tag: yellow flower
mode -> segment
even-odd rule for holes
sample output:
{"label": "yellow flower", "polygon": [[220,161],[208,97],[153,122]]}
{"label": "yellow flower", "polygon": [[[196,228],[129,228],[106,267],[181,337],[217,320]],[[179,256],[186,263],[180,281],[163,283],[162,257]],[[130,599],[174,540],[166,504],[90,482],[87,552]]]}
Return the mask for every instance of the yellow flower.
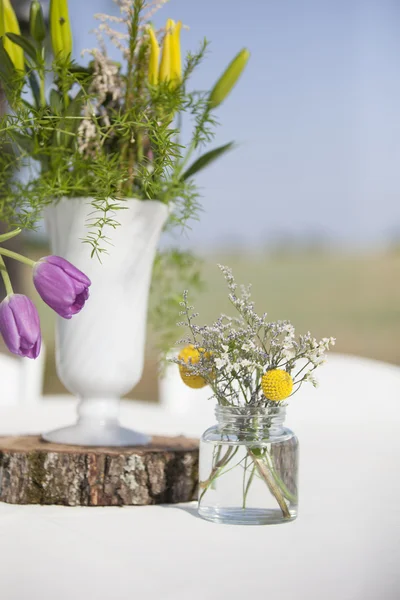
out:
{"label": "yellow flower", "polygon": [[[199,363],[202,354],[206,358],[210,358],[210,352],[205,352],[204,348],[196,349],[193,345],[189,345],[182,349],[178,356],[178,359],[184,361],[185,363],[194,365]],[[200,375],[191,374],[190,369],[180,364],[179,369],[182,380],[188,386],[195,389],[199,389],[205,387],[207,384],[206,380]]]}
{"label": "yellow flower", "polygon": [[[166,26],[166,31],[163,44],[158,80],[171,83],[173,87],[177,87],[180,83],[182,79],[181,48],[180,45],[180,33],[182,25],[180,21],[176,24],[172,19],[168,19]],[[151,84],[150,75],[155,67],[155,61],[153,66],[153,59],[158,61],[158,54],[156,59],[153,50],[153,41],[151,38],[150,70],[149,68],[149,81]],[[152,77],[153,81],[156,79],[153,75]]]}
{"label": "yellow flower", "polygon": [[171,53],[170,60],[171,58],[170,71],[170,79],[176,87],[179,85],[182,79],[181,49],[180,46],[180,32],[182,24],[180,20],[175,26],[172,31],[171,46]]}
{"label": "yellow flower", "polygon": [[24,71],[24,54],[22,48],[9,39],[5,34],[10,33],[20,35],[20,27],[15,13],[11,5],[10,0],[0,0],[0,37],[4,36],[3,38],[4,48],[7,52],[15,68],[19,71]]}
{"label": "yellow flower", "polygon": [[150,25],[148,29],[150,40],[150,50],[149,67],[148,80],[151,85],[157,85],[158,81],[159,56],[160,52],[160,48],[155,34],[153,29]]}
{"label": "yellow flower", "polygon": [[68,5],[67,0],[50,0],[50,29],[53,52],[55,59],[64,62],[69,61],[72,53],[72,37],[69,14]]}
{"label": "yellow flower", "polygon": [[266,372],[262,378],[262,389],[265,396],[269,400],[277,402],[283,400],[289,396],[293,389],[293,379],[285,370],[279,369],[274,369]]}
{"label": "yellow flower", "polygon": [[159,73],[159,77],[160,81],[170,81],[171,65],[171,55],[172,37],[175,23],[172,19],[168,19],[166,26],[166,31],[164,39],[161,60],[160,68]]}

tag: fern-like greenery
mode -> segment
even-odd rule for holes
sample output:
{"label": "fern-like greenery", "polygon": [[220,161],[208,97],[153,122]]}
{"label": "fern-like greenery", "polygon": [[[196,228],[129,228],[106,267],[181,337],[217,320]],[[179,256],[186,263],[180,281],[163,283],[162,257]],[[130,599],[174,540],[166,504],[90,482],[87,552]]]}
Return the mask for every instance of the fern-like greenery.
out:
{"label": "fern-like greenery", "polygon": [[[155,199],[171,205],[169,225],[185,227],[189,219],[195,218],[199,211],[198,192],[192,176],[229,149],[232,143],[212,150],[193,162],[193,155],[213,139],[216,121],[213,111],[222,101],[240,75],[247,58],[232,63],[211,91],[190,90],[190,78],[205,56],[208,44],[204,39],[197,51],[188,53],[183,66],[175,61],[175,70],[165,76],[165,65],[169,66],[166,45],[174,43],[180,58],[179,38],[173,35],[174,22],[168,21],[165,30],[154,33],[149,22],[157,6],[144,0],[117,0],[122,16],[95,15],[101,21],[98,30],[99,47],[90,51],[91,59],[87,68],[71,60],[71,47],[65,47],[65,28],[70,26],[67,17],[50,21],[53,56],[50,61],[38,18],[38,1],[34,0],[35,10],[31,15],[30,36],[21,36],[18,31],[5,31],[0,40],[0,81],[10,109],[0,120],[0,220],[12,226],[27,229],[35,228],[45,206],[61,198],[89,197],[94,209],[85,240],[94,256],[100,257],[107,247],[106,227],[118,227],[118,211],[126,198]],[[180,124],[184,113],[190,115],[193,125],[191,140],[186,148],[180,144]],[[123,64],[112,61],[107,55],[104,36],[108,36],[123,53]],[[22,71],[10,52],[10,42],[23,51],[25,67]],[[150,73],[159,43],[162,47],[160,75]],[[182,258],[174,252],[167,254],[176,268],[182,268]],[[66,5],[65,0],[52,0],[53,4]],[[114,21],[118,23],[118,31],[112,29]],[[46,90],[45,83],[49,81],[52,85]]]}

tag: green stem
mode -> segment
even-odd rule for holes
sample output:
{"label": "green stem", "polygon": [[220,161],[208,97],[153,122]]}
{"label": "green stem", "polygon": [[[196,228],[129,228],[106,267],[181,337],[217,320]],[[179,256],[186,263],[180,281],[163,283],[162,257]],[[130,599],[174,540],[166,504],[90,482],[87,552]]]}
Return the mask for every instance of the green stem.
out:
{"label": "green stem", "polygon": [[20,234],[22,230],[19,228],[18,228],[15,230],[2,235],[0,235],[0,243],[2,243],[11,239]]}
{"label": "green stem", "polygon": [[209,476],[207,480],[199,482],[199,486],[202,490],[199,498],[199,502],[201,502],[202,498],[216,478],[221,474],[224,468],[233,458],[239,450],[239,446],[238,445],[232,453],[233,448],[234,447],[230,446],[224,456],[216,463]]}
{"label": "green stem", "polygon": [[40,101],[41,107],[45,107],[46,106],[45,87],[45,75],[43,69],[40,73]]}
{"label": "green stem", "polygon": [[281,490],[277,484],[267,463],[261,459],[260,459],[249,449],[249,453],[259,474],[266,483],[272,495],[275,497],[285,519],[286,518],[291,518],[290,512],[286,504],[284,496]]}
{"label": "green stem", "polygon": [[246,507],[246,503],[248,494],[253,480],[256,472],[256,468],[254,464],[252,470],[252,471],[247,482],[246,488],[245,488],[243,500],[243,509],[247,508]]}
{"label": "green stem", "polygon": [[273,465],[273,458],[268,455],[268,451],[265,452],[264,457],[267,463],[276,482],[282,491],[285,498],[291,502],[297,502],[297,497],[289,491],[287,487],[281,478],[276,471]]}
{"label": "green stem", "polygon": [[32,267],[36,264],[36,261],[34,261],[24,256],[10,250],[0,247],[0,255],[3,255]]}
{"label": "green stem", "polygon": [[[213,462],[212,464],[214,465],[220,461],[221,456],[222,446],[218,444],[218,448],[216,452],[214,446],[213,457]],[[213,480],[210,485],[211,489],[215,489],[215,480]]]}
{"label": "green stem", "polygon": [[246,481],[246,476],[248,465],[248,455],[246,454],[245,458],[243,476],[243,503],[242,507],[244,510],[245,506],[245,499]]}
{"label": "green stem", "polygon": [[0,258],[0,267],[1,275],[3,280],[7,295],[13,294],[13,289],[11,281],[6,267],[3,259],[1,255]]}
{"label": "green stem", "polygon": [[195,148],[195,143],[193,140],[182,162],[179,164],[175,173],[175,181],[179,181],[180,177],[192,154]]}

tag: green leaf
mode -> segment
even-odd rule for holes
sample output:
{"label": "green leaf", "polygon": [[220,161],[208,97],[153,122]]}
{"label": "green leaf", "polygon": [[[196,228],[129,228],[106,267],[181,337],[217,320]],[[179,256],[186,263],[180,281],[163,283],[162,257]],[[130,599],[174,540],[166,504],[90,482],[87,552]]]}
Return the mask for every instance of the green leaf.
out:
{"label": "green leaf", "polygon": [[[80,116],[84,99],[84,95],[83,92],[79,92],[76,96],[70,103],[62,119],[60,121],[59,128],[55,131],[54,138],[52,143],[58,148],[68,148],[72,145],[77,130],[81,121],[78,117]],[[55,153],[53,158],[57,159],[57,153]]]}
{"label": "green leaf", "polygon": [[14,43],[21,47],[24,51],[29,56],[37,63],[37,52],[35,48],[32,43],[28,41],[25,37],[17,34],[8,32],[6,34],[9,39]]}
{"label": "green leaf", "polygon": [[212,150],[206,153],[197,159],[188,169],[181,177],[181,180],[184,181],[188,179],[198,172],[206,167],[213,162],[218,158],[234,147],[234,141],[227,144]]}
{"label": "green leaf", "polygon": [[15,143],[26,152],[29,154],[33,154],[35,148],[35,144],[33,139],[29,136],[25,136],[16,131],[13,131],[10,135],[10,136]]}
{"label": "green leaf", "polygon": [[28,80],[31,88],[32,93],[35,103],[36,107],[39,108],[41,104],[39,83],[37,77],[35,73],[32,69],[26,68]]}
{"label": "green leaf", "polygon": [[57,115],[61,114],[62,113],[63,105],[62,99],[60,94],[55,89],[51,89],[50,94],[50,106],[53,112]]}
{"label": "green leaf", "polygon": [[4,47],[4,43],[3,38],[0,38],[0,76],[4,83],[11,87],[14,80],[16,76],[16,72],[13,64],[7,52]]}

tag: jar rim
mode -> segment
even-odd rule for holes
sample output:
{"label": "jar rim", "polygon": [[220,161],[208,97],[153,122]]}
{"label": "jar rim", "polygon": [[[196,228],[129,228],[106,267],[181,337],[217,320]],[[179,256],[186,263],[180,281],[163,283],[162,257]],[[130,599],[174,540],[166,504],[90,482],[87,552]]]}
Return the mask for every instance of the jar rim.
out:
{"label": "jar rim", "polygon": [[286,412],[287,403],[283,404],[271,405],[264,407],[259,407],[246,405],[238,406],[229,406],[217,405],[215,409],[215,413],[217,417],[229,416],[236,417],[245,417],[256,416],[260,417],[279,416],[285,416]]}

